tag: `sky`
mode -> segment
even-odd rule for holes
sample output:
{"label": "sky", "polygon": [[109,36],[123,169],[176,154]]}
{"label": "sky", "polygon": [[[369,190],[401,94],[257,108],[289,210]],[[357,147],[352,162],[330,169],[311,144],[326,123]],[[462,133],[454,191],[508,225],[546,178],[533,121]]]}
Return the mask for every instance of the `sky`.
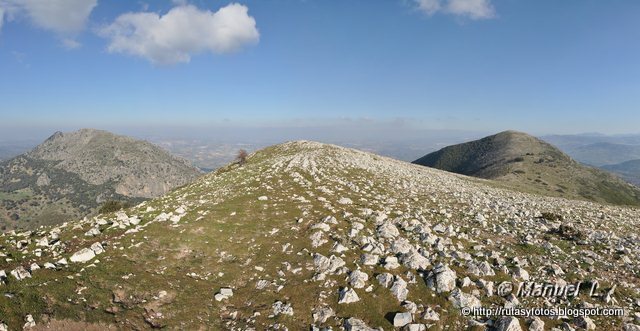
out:
{"label": "sky", "polygon": [[640,1],[630,0],[534,0],[250,0],[235,2],[213,0],[151,1],[62,0],[0,0],[0,136],[33,130],[61,130],[84,127],[109,128],[182,128],[187,131],[237,127],[262,128],[294,127],[395,128],[399,130],[455,130],[493,132],[514,129],[536,134],[598,132],[613,134],[640,133]]}

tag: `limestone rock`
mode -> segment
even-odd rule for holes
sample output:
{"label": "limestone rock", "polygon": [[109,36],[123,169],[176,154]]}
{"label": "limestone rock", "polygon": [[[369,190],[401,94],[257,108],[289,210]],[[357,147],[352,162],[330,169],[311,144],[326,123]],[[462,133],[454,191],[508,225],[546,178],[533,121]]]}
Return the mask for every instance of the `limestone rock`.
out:
{"label": "limestone rock", "polygon": [[495,327],[496,331],[522,331],[521,327],[517,318],[508,316],[507,316],[500,318],[496,323]]}
{"label": "limestone rock", "polygon": [[96,255],[94,251],[92,249],[88,248],[84,248],[79,251],[75,253],[71,256],[69,260],[72,262],[79,263],[85,263],[89,261],[95,257]]}
{"label": "limestone rock", "polygon": [[345,320],[344,325],[346,331],[379,331],[376,329],[374,329],[370,327],[362,320],[351,317]]}
{"label": "limestone rock", "polygon": [[15,279],[19,281],[27,278],[31,278],[31,273],[21,266],[18,267],[10,272],[10,273]]}
{"label": "limestone rock", "polygon": [[324,323],[330,318],[336,315],[335,314],[335,313],[331,307],[320,307],[315,309],[312,315],[315,324],[316,323]]}
{"label": "limestone rock", "polygon": [[349,277],[349,283],[351,287],[356,288],[363,288],[365,287],[369,277],[368,277],[367,273],[365,273],[359,270],[352,271]]}
{"label": "limestone rock", "polygon": [[455,288],[452,292],[449,297],[449,299],[456,308],[464,308],[462,307],[471,308],[478,308],[482,305],[479,299],[473,295],[462,292],[459,288]]}
{"label": "limestone rock", "polygon": [[272,306],[272,311],[274,316],[285,315],[292,316],[294,315],[294,311],[290,303],[284,303],[280,301],[276,301]]}
{"label": "limestone rock", "polygon": [[390,289],[392,294],[398,301],[402,301],[406,300],[408,294],[407,283],[406,281],[399,277],[395,277],[395,280]]}
{"label": "limestone rock", "polygon": [[348,304],[358,302],[360,299],[356,292],[352,289],[346,287],[339,290],[339,299],[338,304]]}
{"label": "limestone rock", "polygon": [[429,278],[427,280],[427,285],[438,293],[451,292],[456,286],[456,272],[452,270],[446,265],[440,263],[434,267],[430,274]]}
{"label": "limestone rock", "polygon": [[394,317],[393,322],[394,327],[402,327],[412,322],[413,318],[411,313],[396,313]]}

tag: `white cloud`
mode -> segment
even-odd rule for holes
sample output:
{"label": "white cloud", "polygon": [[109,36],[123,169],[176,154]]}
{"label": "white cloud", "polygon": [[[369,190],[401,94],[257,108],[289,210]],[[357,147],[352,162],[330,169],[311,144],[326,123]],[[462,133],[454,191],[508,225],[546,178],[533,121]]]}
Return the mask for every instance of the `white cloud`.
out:
{"label": "white cloud", "polygon": [[1,30],[3,25],[4,19],[4,10],[1,6],[0,9],[0,32]]}
{"label": "white cloud", "polygon": [[235,51],[246,45],[258,43],[259,35],[254,18],[248,15],[248,10],[246,6],[234,3],[221,8],[216,13],[206,10],[201,10],[191,5],[176,6],[163,16],[151,12],[128,13],[119,16],[112,24],[100,29],[99,34],[109,39],[108,52],[129,54],[145,58],[156,64],[171,64],[190,61],[192,55],[203,52],[226,53]]}
{"label": "white cloud", "polygon": [[434,14],[441,9],[441,5],[440,0],[416,0],[419,9],[423,11],[429,15],[433,15]]}
{"label": "white cloud", "polygon": [[81,45],[79,42],[73,39],[65,38],[66,39],[62,39],[62,43],[65,48],[70,49],[76,49],[80,47]]}
{"label": "white cloud", "polygon": [[9,21],[21,17],[26,17],[35,25],[41,28],[54,32],[65,40],[72,40],[71,38],[84,29],[88,18],[93,9],[97,4],[97,0],[0,0],[0,14],[5,14],[0,16],[0,29],[2,26],[2,17],[4,17]]}
{"label": "white cloud", "polygon": [[438,12],[460,16],[467,17],[471,19],[489,19],[495,17],[495,11],[490,1],[492,0],[414,0],[418,8],[419,9],[429,15],[432,15]]}
{"label": "white cloud", "polygon": [[449,0],[447,6],[446,10],[451,13],[457,15],[466,16],[473,19],[487,19],[495,17],[495,13],[493,7],[490,2],[490,0]]}
{"label": "white cloud", "polygon": [[84,27],[87,20],[92,10],[97,4],[97,0],[23,0],[16,3],[22,3],[31,19],[35,24],[43,28],[51,30],[61,34],[72,34],[80,32]]}

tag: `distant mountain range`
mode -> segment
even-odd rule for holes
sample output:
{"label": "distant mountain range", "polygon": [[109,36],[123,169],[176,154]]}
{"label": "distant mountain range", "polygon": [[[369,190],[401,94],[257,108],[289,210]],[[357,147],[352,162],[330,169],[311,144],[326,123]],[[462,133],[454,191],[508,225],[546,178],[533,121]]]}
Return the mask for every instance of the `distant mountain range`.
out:
{"label": "distant mountain range", "polygon": [[520,132],[506,131],[479,140],[447,147],[418,159],[414,163],[470,176],[496,180],[508,186],[522,191],[569,198],[578,198],[616,204],[640,205],[640,189],[625,182],[608,172],[592,167],[583,165],[547,142]]}
{"label": "distant mountain range", "polygon": [[637,159],[640,159],[640,145],[633,145],[605,142],[598,142],[585,145],[559,147],[575,159],[583,163],[598,167],[615,164]]}
{"label": "distant mountain range", "polygon": [[0,163],[0,225],[9,226],[29,227],[65,221],[89,214],[106,201],[113,200],[134,202],[158,196],[176,187],[189,183],[202,173],[187,161],[173,156],[164,150],[150,143],[112,134],[105,131],[84,129],[75,132],[67,133],[57,132],[41,144],[29,152]]}
{"label": "distant mountain range", "polygon": [[640,162],[640,135],[617,135],[611,136],[595,134],[584,134],[582,135],[555,135],[542,137],[544,140],[553,144],[578,161],[589,165],[596,166],[616,174],[627,181],[636,185],[640,185],[640,170],[634,165]]}
{"label": "distant mountain range", "polygon": [[613,165],[606,165],[601,168],[608,170],[617,174],[629,182],[636,185],[640,186],[640,160],[632,160]]}

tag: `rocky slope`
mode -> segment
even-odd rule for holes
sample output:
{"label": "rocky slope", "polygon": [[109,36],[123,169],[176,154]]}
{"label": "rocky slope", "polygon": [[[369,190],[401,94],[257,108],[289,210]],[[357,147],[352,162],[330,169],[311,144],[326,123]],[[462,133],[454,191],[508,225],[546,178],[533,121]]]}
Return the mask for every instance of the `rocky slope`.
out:
{"label": "rocky slope", "polygon": [[[14,330],[22,327],[96,329],[144,329],[149,328],[239,330],[360,330],[385,329],[432,330],[495,329],[502,331],[587,328],[637,330],[640,323],[640,264],[639,209],[536,196],[493,187],[484,181],[340,147],[309,142],[291,142],[252,153],[244,166],[230,165],[159,198],[142,203],[126,211],[27,232],[0,235],[0,276],[5,284],[0,286],[0,320]],[[625,317],[490,318],[461,316],[461,308],[480,307],[622,307],[628,310]],[[580,281],[591,284],[598,280],[603,295],[595,298],[582,292],[576,297],[543,298],[519,297],[504,292],[503,282],[528,280],[558,284]]]}
{"label": "rocky slope", "polygon": [[99,130],[85,129],[68,133],[56,133],[31,151],[7,161],[0,163],[0,198],[4,212],[0,211],[0,223],[10,224],[31,225],[46,223],[54,223],[60,220],[79,217],[88,213],[107,200],[141,201],[141,199],[159,196],[174,188],[190,182],[201,174],[199,170],[184,160],[175,157],[158,147],[149,143]]}
{"label": "rocky slope", "polygon": [[580,164],[553,146],[535,137],[517,131],[506,131],[479,140],[447,147],[418,159],[413,163],[476,177],[497,180],[508,187],[523,191],[554,196],[585,199],[600,202],[640,206],[640,189],[605,171]]}

